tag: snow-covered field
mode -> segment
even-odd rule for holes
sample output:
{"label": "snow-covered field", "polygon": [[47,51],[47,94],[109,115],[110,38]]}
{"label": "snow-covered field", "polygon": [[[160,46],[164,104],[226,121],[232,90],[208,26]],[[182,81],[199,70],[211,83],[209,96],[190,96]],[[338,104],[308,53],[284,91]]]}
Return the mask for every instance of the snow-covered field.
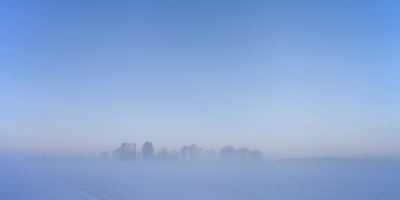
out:
{"label": "snow-covered field", "polygon": [[116,200],[135,199],[295,199],[313,200],[344,199],[360,200],[377,199],[400,199],[400,166],[398,162],[390,161],[365,161],[343,160],[298,161],[284,161],[253,164],[221,163],[143,162],[19,162],[2,162],[0,166],[0,199],[18,200],[23,199],[104,199]]}

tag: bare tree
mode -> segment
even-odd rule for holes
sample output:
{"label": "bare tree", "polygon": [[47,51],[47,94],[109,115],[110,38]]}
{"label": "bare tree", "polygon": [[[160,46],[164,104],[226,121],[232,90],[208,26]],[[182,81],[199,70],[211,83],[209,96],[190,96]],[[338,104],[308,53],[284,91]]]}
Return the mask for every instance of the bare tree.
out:
{"label": "bare tree", "polygon": [[201,154],[203,150],[203,149],[199,147],[195,144],[191,144],[188,148],[189,157],[193,160],[199,158],[199,157]]}
{"label": "bare tree", "polygon": [[250,152],[251,154],[250,150],[246,147],[243,147],[235,151],[236,160],[240,162],[246,162],[250,160]]}
{"label": "bare tree", "polygon": [[250,154],[252,161],[257,162],[261,162],[263,157],[262,153],[258,150],[254,150],[250,152]]}
{"label": "bare tree", "polygon": [[210,150],[206,149],[207,150],[203,150],[203,156],[202,154],[203,159],[208,160],[212,160],[216,158],[216,151],[213,149]]}
{"label": "bare tree", "polygon": [[142,147],[142,158],[145,160],[150,159],[152,158],[154,153],[154,149],[152,143],[148,141],[146,141],[144,145]]}
{"label": "bare tree", "polygon": [[136,159],[136,143],[122,143],[120,147],[117,149],[113,151],[113,155],[114,159],[121,160],[132,160]]}
{"label": "bare tree", "polygon": [[220,153],[222,159],[227,160],[232,160],[234,157],[235,150],[234,150],[233,146],[225,146],[220,150],[219,154]]}
{"label": "bare tree", "polygon": [[188,148],[187,146],[182,146],[180,149],[180,155],[181,159],[185,160],[187,158],[187,154]]}
{"label": "bare tree", "polygon": [[159,151],[156,156],[157,159],[167,159],[168,157],[168,151],[166,147],[162,147]]}
{"label": "bare tree", "polygon": [[217,157],[217,154],[215,150],[213,149],[210,150],[211,158],[214,159]]}

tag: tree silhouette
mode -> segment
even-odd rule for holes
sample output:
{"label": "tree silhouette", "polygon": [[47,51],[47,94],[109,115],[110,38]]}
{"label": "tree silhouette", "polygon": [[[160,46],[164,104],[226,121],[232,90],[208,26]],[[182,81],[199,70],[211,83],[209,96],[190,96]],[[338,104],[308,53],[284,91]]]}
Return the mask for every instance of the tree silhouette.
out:
{"label": "tree silhouette", "polygon": [[251,152],[250,151],[247,147],[243,147],[235,151],[235,156],[237,161],[242,162],[246,162],[250,160],[250,156]]}
{"label": "tree silhouette", "polygon": [[234,150],[233,146],[225,146],[220,150],[219,154],[220,153],[222,159],[227,160],[232,160],[234,157],[235,150]]}
{"label": "tree silhouette", "polygon": [[162,147],[159,151],[156,156],[157,159],[167,159],[168,157],[168,151],[166,147]]}
{"label": "tree silhouette", "polygon": [[114,159],[121,160],[134,160],[136,157],[136,143],[122,143],[120,147],[117,149],[113,151],[113,155]]}
{"label": "tree silhouette", "polygon": [[263,155],[262,154],[259,150],[254,150],[250,152],[250,154],[252,161],[257,162],[261,162],[262,160]]}
{"label": "tree silhouette", "polygon": [[180,155],[181,159],[185,160],[187,156],[188,147],[185,145],[186,146],[182,146],[180,149]]}
{"label": "tree silhouette", "polygon": [[193,160],[199,158],[199,157],[201,154],[203,150],[203,149],[199,147],[195,144],[191,144],[188,148],[187,151],[188,149],[189,157]]}
{"label": "tree silhouette", "polygon": [[215,150],[213,149],[210,150],[206,149],[207,150],[203,150],[203,159],[208,160],[212,160],[216,158],[216,154],[217,154]]}
{"label": "tree silhouette", "polygon": [[152,158],[154,153],[154,149],[152,143],[148,141],[146,141],[144,145],[142,147],[142,158],[145,160],[151,159]]}

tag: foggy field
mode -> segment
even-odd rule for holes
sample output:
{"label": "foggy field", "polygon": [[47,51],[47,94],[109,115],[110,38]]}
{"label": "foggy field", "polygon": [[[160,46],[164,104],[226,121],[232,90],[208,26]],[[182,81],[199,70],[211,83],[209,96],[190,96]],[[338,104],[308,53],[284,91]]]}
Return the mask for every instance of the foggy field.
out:
{"label": "foggy field", "polygon": [[400,164],[396,161],[378,161],[329,159],[325,160],[294,160],[278,161],[255,164],[223,163],[194,163],[172,162],[70,162],[59,161],[49,162],[3,162],[0,166],[0,199],[18,200],[23,199],[101,199],[105,200],[142,199],[305,199],[309,200],[318,199],[358,199],[362,200],[375,199],[400,199]]}
{"label": "foggy field", "polygon": [[0,0],[0,200],[234,200],[400,200],[400,0],[343,0],[284,0],[253,1],[227,0],[177,1],[84,1]]}

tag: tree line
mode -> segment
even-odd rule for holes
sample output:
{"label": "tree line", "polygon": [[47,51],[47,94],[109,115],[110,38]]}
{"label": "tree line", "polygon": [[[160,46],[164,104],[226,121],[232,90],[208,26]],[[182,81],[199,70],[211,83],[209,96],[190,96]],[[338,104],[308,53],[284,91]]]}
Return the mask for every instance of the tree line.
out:
{"label": "tree line", "polygon": [[161,147],[157,154],[154,150],[153,143],[148,141],[142,145],[140,153],[137,151],[137,147],[136,143],[122,143],[120,147],[112,151],[111,154],[107,151],[102,152],[100,155],[100,160],[106,160],[110,157],[114,160],[124,161],[143,160],[176,160],[191,161],[214,160],[220,159],[224,161],[252,162],[258,162],[262,161],[263,156],[260,150],[254,150],[250,151],[247,147],[243,147],[239,149],[234,149],[233,146],[224,146],[218,153],[213,149],[210,150],[201,148],[195,144],[187,145],[181,147],[179,151],[175,150],[168,151],[167,147]]}

